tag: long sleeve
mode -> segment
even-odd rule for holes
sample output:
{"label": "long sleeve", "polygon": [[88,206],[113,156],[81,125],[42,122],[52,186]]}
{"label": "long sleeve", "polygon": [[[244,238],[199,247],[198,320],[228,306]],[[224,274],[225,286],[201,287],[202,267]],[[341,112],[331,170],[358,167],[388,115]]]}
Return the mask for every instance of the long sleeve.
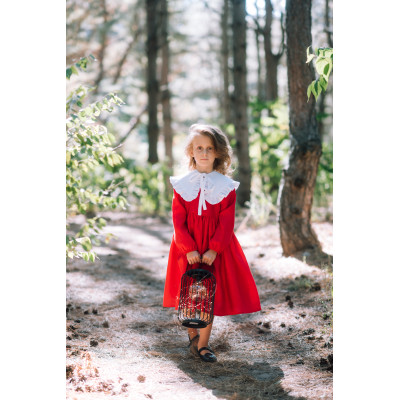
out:
{"label": "long sleeve", "polygon": [[172,216],[174,228],[174,240],[179,250],[186,254],[193,251],[197,250],[196,244],[194,240],[190,234],[187,227],[187,211],[184,204],[184,201],[180,195],[174,190],[174,194],[172,202]]}
{"label": "long sleeve", "polygon": [[224,251],[229,244],[231,240],[234,228],[235,214],[236,192],[235,190],[232,190],[227,197],[222,200],[221,204],[221,208],[218,221],[217,227],[214,234],[209,243],[209,248],[215,251],[219,254]]}

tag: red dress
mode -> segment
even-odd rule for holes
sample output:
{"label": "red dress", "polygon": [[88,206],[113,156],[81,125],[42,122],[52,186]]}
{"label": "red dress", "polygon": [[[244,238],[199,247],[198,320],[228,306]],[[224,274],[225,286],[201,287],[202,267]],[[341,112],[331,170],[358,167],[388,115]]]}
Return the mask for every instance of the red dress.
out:
{"label": "red dress", "polygon": [[[174,195],[172,203],[172,213],[174,228],[174,233],[170,249],[164,292],[163,306],[178,308],[181,276],[186,271],[187,263],[186,253],[197,250],[202,256],[208,249],[216,250],[217,254],[214,264],[214,274],[217,281],[214,305],[214,315],[221,316],[256,312],[261,310],[260,302],[256,286],[248,264],[242,249],[233,231],[234,227],[236,194],[235,187],[218,203],[211,204],[200,195],[202,190],[200,187],[197,197],[190,201],[185,201],[181,195],[175,190],[179,185],[174,188]],[[216,172],[211,174],[218,174],[218,179],[229,180],[237,185],[239,184]],[[200,211],[199,199],[204,206]],[[203,178],[210,174],[201,174]],[[198,189],[194,185],[194,190]],[[226,193],[226,188],[222,196]],[[221,189],[219,194],[221,198]]]}

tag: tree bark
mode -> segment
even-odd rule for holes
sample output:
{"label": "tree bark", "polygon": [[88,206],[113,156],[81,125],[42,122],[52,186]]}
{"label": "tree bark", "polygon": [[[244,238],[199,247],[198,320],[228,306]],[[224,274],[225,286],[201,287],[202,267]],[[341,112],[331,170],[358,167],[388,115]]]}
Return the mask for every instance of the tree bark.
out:
{"label": "tree bark", "polygon": [[169,51],[168,28],[168,5],[167,0],[161,0],[160,3],[161,11],[160,9],[161,17],[161,53],[162,57],[161,76],[161,98],[163,117],[163,129],[165,149],[165,154],[167,163],[172,175],[173,165],[173,153],[172,149],[173,139],[173,135],[171,123],[171,116],[170,95],[168,79],[169,73],[169,62],[170,58]]}
{"label": "tree bark", "polygon": [[232,124],[231,99],[229,89],[230,78],[229,77],[229,44],[228,28],[229,12],[229,0],[224,0],[223,8],[223,12],[221,18],[222,43],[221,50],[222,64],[223,86],[222,109],[223,110],[224,120],[226,124]]}
{"label": "tree bark", "polygon": [[282,44],[281,49],[278,53],[274,54],[272,50],[272,33],[273,9],[272,4],[270,0],[265,0],[266,16],[265,26],[264,31],[264,44],[266,64],[266,101],[275,101],[278,97],[278,83],[277,72],[280,59],[283,55],[283,51],[284,33],[282,28]]}
{"label": "tree bark", "polygon": [[279,219],[280,237],[284,256],[288,256],[306,249],[321,249],[318,239],[311,226],[311,212],[314,190],[321,150],[321,143],[318,133],[314,97],[307,102],[307,88],[309,84],[315,77],[313,66],[306,63],[306,48],[312,44],[311,29],[311,0],[286,0],[286,7],[287,56],[288,70],[289,106],[291,145],[288,168],[283,170],[279,199]]}
{"label": "tree bark", "polygon": [[331,48],[333,48],[333,38],[330,21],[329,14],[329,6],[330,0],[325,0],[325,29],[324,29],[327,34],[327,38],[328,46]]}
{"label": "tree bark", "polygon": [[246,13],[245,0],[232,0],[233,30],[233,49],[234,71],[234,101],[233,105],[237,158],[238,156],[238,178],[241,183],[237,192],[237,200],[240,205],[244,206],[246,201],[250,201],[251,177],[251,172],[249,154],[248,123],[247,111],[248,101],[247,87],[246,80],[247,76],[246,57]]}
{"label": "tree bark", "polygon": [[261,48],[262,44],[260,42],[260,37],[263,37],[258,21],[259,17],[259,9],[257,4],[257,0],[254,1],[254,6],[256,9],[256,16],[254,20],[256,24],[256,28],[254,29],[255,35],[256,44],[257,64],[257,96],[258,100],[262,101],[266,101],[265,91],[266,83],[265,85],[263,70],[261,52]]}
{"label": "tree bark", "polygon": [[157,78],[157,56],[158,50],[157,25],[158,21],[157,14],[157,0],[146,0],[147,26],[147,41],[146,48],[148,64],[147,69],[147,83],[148,105],[148,140],[149,144],[148,157],[148,162],[154,164],[158,162],[157,146],[159,133],[159,128],[157,116],[157,111],[159,95],[159,86]]}

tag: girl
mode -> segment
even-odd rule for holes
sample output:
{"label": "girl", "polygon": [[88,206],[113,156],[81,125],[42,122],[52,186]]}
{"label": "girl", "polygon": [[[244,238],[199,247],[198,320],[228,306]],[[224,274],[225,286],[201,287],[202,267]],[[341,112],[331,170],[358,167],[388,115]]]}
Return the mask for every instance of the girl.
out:
{"label": "girl", "polygon": [[[234,227],[236,193],[239,183],[229,178],[232,153],[227,137],[217,127],[196,124],[191,126],[185,152],[189,159],[190,172],[182,176],[169,178],[174,190],[172,209],[174,233],[170,249],[164,292],[163,307],[178,307],[181,275],[185,273],[187,264],[203,263],[209,265],[214,265],[213,272],[217,281],[214,304],[214,315],[221,316],[256,312],[261,310],[257,289],[246,259],[241,247],[233,231]],[[190,352],[198,354],[203,361],[214,363],[217,359],[213,352],[208,346],[212,323],[199,331],[188,327]]]}

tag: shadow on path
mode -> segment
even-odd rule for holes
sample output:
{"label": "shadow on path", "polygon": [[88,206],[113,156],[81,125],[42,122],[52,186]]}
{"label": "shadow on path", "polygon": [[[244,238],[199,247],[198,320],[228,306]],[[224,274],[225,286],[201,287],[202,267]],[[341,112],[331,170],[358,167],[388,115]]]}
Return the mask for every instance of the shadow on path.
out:
{"label": "shadow on path", "polygon": [[185,358],[179,357],[178,361],[176,354],[164,354],[165,357],[174,361],[177,366],[195,382],[212,391],[213,395],[219,398],[226,398],[238,400],[243,399],[249,399],[254,400],[263,399],[276,400],[274,399],[287,400],[307,400],[302,397],[294,397],[288,394],[282,387],[280,383],[284,375],[280,368],[269,364],[260,362],[250,363],[243,361],[234,360],[220,361],[216,363],[205,363],[189,353]]}
{"label": "shadow on path", "polygon": [[297,252],[291,256],[311,266],[315,266],[321,268],[327,268],[328,271],[331,272],[333,271],[333,255],[327,254],[321,250],[315,249],[309,249]]}

